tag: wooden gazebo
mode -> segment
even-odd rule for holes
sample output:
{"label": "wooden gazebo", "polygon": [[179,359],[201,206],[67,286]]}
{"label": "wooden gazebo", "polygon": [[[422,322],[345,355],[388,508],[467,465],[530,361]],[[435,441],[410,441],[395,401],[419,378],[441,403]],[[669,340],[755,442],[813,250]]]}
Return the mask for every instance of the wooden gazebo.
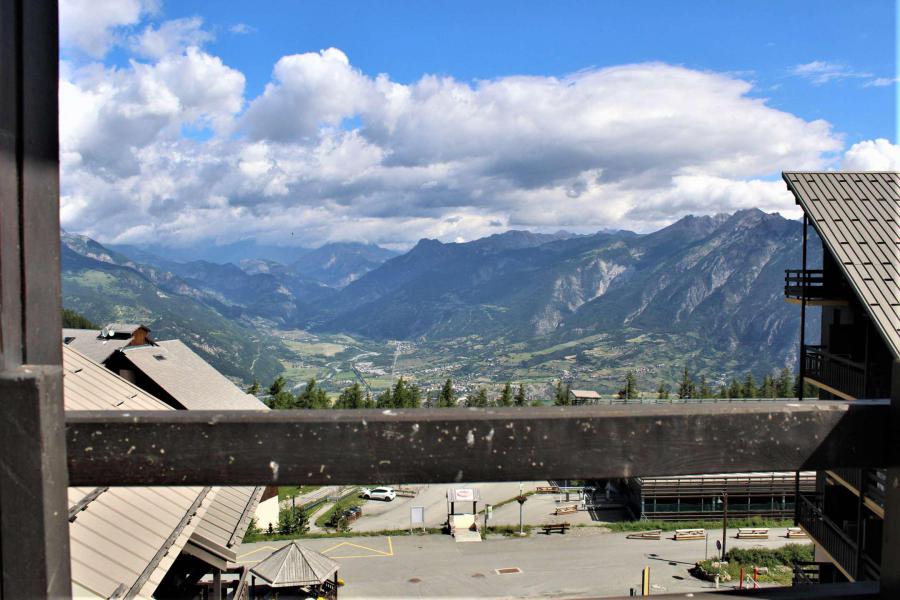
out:
{"label": "wooden gazebo", "polygon": [[[273,553],[253,567],[250,572],[253,577],[262,580],[262,587],[280,591],[303,590],[331,599],[337,599],[338,581],[337,574],[339,563],[319,553],[299,545],[295,540],[291,542]],[[262,591],[254,581],[253,596]]]}

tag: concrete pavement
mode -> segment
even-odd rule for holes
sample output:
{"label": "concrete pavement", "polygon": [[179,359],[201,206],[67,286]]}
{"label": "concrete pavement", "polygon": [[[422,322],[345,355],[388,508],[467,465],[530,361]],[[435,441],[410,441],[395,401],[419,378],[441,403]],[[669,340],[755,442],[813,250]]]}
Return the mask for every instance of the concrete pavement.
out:
{"label": "concrete pavement", "polygon": [[[313,539],[299,540],[301,544],[338,560],[342,564],[339,574],[347,583],[340,596],[346,598],[463,598],[554,597],[579,598],[628,594],[631,587],[639,587],[641,568],[649,565],[654,593],[671,592],[694,592],[710,589],[713,584],[695,579],[687,573],[690,567],[705,555],[705,540],[675,542],[668,533],[659,541],[627,540],[626,534],[606,533],[599,527],[574,528],[568,534],[536,535],[526,538],[489,539],[480,544],[457,544],[449,536],[437,535]],[[241,546],[239,562],[251,564],[263,559],[285,542],[260,542]],[[736,530],[730,530],[727,547],[778,547],[787,543],[784,530],[773,530],[771,540],[736,540]],[[715,553],[714,541],[721,532],[710,532],[709,551]],[[513,569],[510,574],[501,574],[500,569]]]}

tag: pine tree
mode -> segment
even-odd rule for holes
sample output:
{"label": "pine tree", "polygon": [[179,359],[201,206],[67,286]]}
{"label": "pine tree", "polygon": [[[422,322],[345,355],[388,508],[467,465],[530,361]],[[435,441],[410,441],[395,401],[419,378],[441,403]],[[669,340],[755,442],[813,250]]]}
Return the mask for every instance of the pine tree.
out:
{"label": "pine tree", "polygon": [[466,400],[466,407],[475,407],[482,408],[488,406],[488,400],[487,391],[484,387],[480,387],[475,393],[468,396]]}
{"label": "pine tree", "polygon": [[776,389],[775,382],[774,378],[770,375],[765,375],[762,386],[759,391],[761,397],[768,398],[776,398]]}
{"label": "pine tree", "polygon": [[376,408],[382,409],[394,407],[394,402],[391,388],[387,388],[377,397],[376,402]]}
{"label": "pine tree", "polygon": [[618,398],[623,400],[636,399],[639,395],[636,388],[636,377],[632,371],[628,371],[625,382],[624,387],[619,390],[618,394]]}
{"label": "pine tree", "polygon": [[694,382],[686,365],[683,370],[682,377],[679,387],[678,396],[681,399],[694,398],[696,395],[696,390]]}
{"label": "pine tree", "polygon": [[259,394],[261,387],[257,379],[254,377],[252,384],[247,388],[246,392],[247,394],[255,396]]}
{"label": "pine tree", "polygon": [[785,367],[780,370],[776,384],[777,397],[782,398],[789,398],[795,396],[794,389],[794,382],[792,374],[789,368]]}
{"label": "pine tree", "polygon": [[722,384],[722,385],[719,390],[718,397],[718,398],[723,399],[725,399],[729,398],[728,386],[726,384]]}
{"label": "pine tree", "polygon": [[334,404],[334,409],[359,409],[365,407],[365,400],[359,383],[354,383],[352,386],[348,387],[343,390]]}
{"label": "pine tree", "polygon": [[744,383],[742,387],[742,396],[745,398],[754,398],[758,397],[758,392],[753,376],[752,372],[748,372],[745,379]]}
{"label": "pine tree", "polygon": [[659,384],[657,392],[657,399],[663,400],[664,399],[668,399],[670,394],[670,386],[664,382],[662,380]]}
{"label": "pine tree", "polygon": [[526,394],[525,389],[523,384],[519,384],[515,397],[514,402],[515,406],[526,406]]}
{"label": "pine tree", "polygon": [[452,381],[449,377],[445,382],[438,396],[437,405],[439,407],[452,407],[456,406],[456,393],[453,387]]}
{"label": "pine tree", "polygon": [[701,375],[699,385],[699,389],[698,398],[710,398],[713,396],[713,392],[708,383],[705,375]]}
{"label": "pine tree", "polygon": [[728,398],[733,399],[742,397],[742,387],[740,383],[737,379],[733,377],[728,389]]}
{"label": "pine tree", "polygon": [[284,378],[280,376],[273,381],[268,390],[268,396],[265,402],[270,408],[278,410],[285,410],[297,408],[297,403],[296,399],[292,393],[286,389],[286,382]]}
{"label": "pine tree", "polygon": [[499,407],[500,406],[512,406],[513,402],[513,394],[511,385],[510,381],[505,384],[497,403]]}
{"label": "pine tree", "polygon": [[569,405],[571,404],[569,392],[569,386],[567,385],[564,386],[561,380],[557,383],[554,401],[554,405],[561,406]]}
{"label": "pine tree", "polygon": [[315,378],[310,378],[302,392],[297,396],[295,408],[308,409],[322,409],[331,407],[326,391],[317,385]]}

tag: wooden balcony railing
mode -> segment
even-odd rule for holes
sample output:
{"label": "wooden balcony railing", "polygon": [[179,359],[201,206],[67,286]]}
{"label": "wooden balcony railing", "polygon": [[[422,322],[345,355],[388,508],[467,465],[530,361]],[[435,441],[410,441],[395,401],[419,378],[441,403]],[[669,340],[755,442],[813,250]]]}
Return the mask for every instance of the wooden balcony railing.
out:
{"label": "wooden balcony railing", "polygon": [[816,496],[801,494],[798,504],[798,522],[811,535],[851,578],[857,579],[858,572],[857,547],[855,541],[826,517],[823,512],[820,498]]}
{"label": "wooden balcony railing", "polygon": [[887,481],[886,471],[883,469],[852,469],[837,468],[829,470],[838,477],[851,486],[858,492],[882,508],[884,507]]}
{"label": "wooden balcony railing", "polygon": [[847,290],[841,286],[833,284],[826,280],[823,269],[787,269],[785,273],[785,285],[784,289],[785,297],[789,300],[798,301],[804,299],[812,303],[833,300],[845,300],[847,296]]}
{"label": "wooden balcony railing", "polygon": [[819,346],[806,345],[803,349],[803,356],[805,376],[822,384],[848,399],[853,399],[866,397],[866,370],[864,365],[825,351]]}

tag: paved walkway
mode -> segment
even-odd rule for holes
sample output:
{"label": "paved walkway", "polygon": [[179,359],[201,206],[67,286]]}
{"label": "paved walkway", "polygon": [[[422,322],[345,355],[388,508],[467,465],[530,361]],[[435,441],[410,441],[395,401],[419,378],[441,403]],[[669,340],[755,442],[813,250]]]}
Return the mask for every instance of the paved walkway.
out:
{"label": "paved walkway", "polygon": [[[639,586],[642,567],[650,566],[653,592],[695,592],[710,589],[712,584],[692,578],[687,570],[705,554],[705,540],[675,542],[670,535],[659,541],[627,540],[625,534],[604,533],[601,527],[574,528],[569,534],[536,535],[526,538],[489,539],[479,544],[456,544],[450,536],[434,535],[390,537],[361,537],[300,540],[302,544],[338,560],[341,564],[340,575],[348,584],[341,591],[341,598],[465,598],[552,597],[579,598],[628,594],[630,588]],[[260,542],[241,546],[239,562],[252,564],[266,557],[285,542]],[[737,540],[733,529],[729,534],[728,547],[776,547],[789,543],[783,530],[772,530],[773,540]],[[499,569],[519,569],[511,574],[500,574]],[[709,551],[714,552],[715,537],[710,537]]]}

